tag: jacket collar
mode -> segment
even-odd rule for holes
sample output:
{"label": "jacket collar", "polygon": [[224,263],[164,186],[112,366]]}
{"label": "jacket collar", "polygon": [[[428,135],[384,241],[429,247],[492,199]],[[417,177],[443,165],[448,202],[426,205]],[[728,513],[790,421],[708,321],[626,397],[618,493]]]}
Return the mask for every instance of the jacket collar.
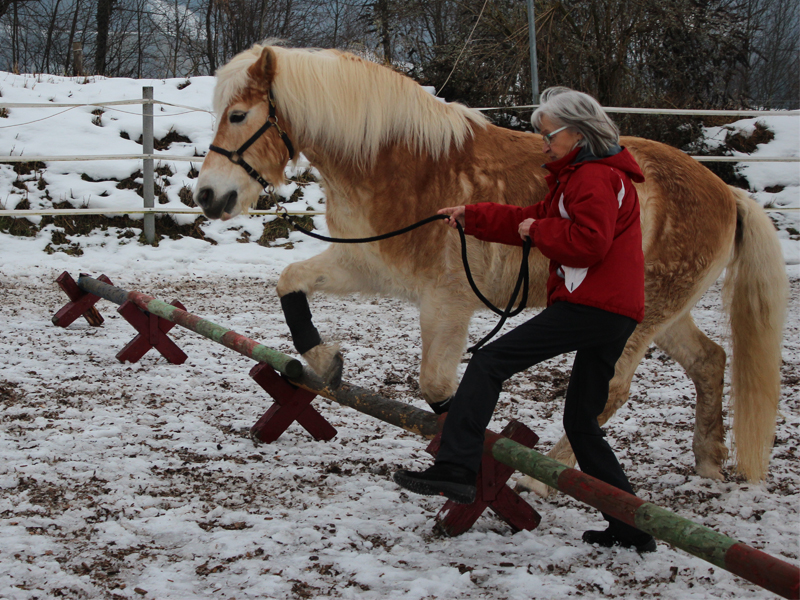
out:
{"label": "jacket collar", "polygon": [[620,153],[623,149],[618,145],[616,144],[610,148],[603,157],[598,157],[594,155],[589,147],[578,147],[579,152],[574,159],[574,164],[591,161],[605,159]]}
{"label": "jacket collar", "polygon": [[574,160],[583,149],[580,147],[576,147],[566,155],[563,157],[554,161],[544,164],[543,167],[549,171],[552,177],[556,179],[570,166],[572,165]]}
{"label": "jacket collar", "polygon": [[597,157],[587,148],[577,147],[560,159],[544,164],[543,167],[548,170],[554,181],[569,174],[583,164],[593,161],[598,161],[625,172],[636,183],[644,181],[643,175],[633,156],[625,149],[615,144],[604,157]]}

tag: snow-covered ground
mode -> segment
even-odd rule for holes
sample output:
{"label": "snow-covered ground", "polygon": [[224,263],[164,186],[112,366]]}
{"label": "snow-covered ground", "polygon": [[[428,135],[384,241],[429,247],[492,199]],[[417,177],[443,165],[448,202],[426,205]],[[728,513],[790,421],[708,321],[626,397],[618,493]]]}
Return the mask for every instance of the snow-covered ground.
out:
{"label": "snow-covered ground", "polygon": [[[207,239],[162,239],[157,248],[142,245],[122,229],[109,228],[78,236],[51,223],[31,238],[0,234],[0,556],[0,599],[105,598],[195,599],[200,598],[512,599],[576,597],[771,598],[775,595],[662,542],[656,554],[642,556],[625,549],[600,550],[580,542],[581,532],[603,525],[596,511],[566,496],[524,496],[543,517],[537,530],[515,533],[489,512],[468,532],[456,538],[442,537],[432,526],[443,499],[407,495],[390,480],[393,470],[428,464],[425,440],[319,398],[314,405],[339,431],[331,442],[316,442],[297,424],[272,445],[254,445],[247,432],[270,405],[270,398],[246,375],[253,362],[180,327],[169,334],[190,357],[184,365],[172,366],[151,351],[138,364],[121,364],[113,357],[135,333],[106,300],[97,304],[107,322],[97,329],[80,320],[64,330],[51,325],[50,317],[67,299],[53,282],[60,272],[106,274],[121,288],[143,291],[163,300],[179,299],[191,311],[287,353],[295,354],[273,289],[283,266],[319,252],[326,245],[294,234],[267,247],[238,241],[258,239],[268,216],[202,224]],[[796,217],[780,230],[792,289],[784,347],[783,392],[769,478],[762,486],[745,483],[728,468],[724,482],[701,479],[693,473],[694,388],[679,366],[654,348],[635,375],[630,400],[605,429],[641,497],[796,565],[800,563],[800,259]],[[421,353],[416,308],[390,299],[314,297],[311,308],[322,332],[342,341],[348,381],[422,408],[416,381]],[[133,153],[141,151],[139,107],[124,107],[98,116],[83,107],[24,127],[9,127],[48,115],[40,109],[12,109],[0,122],[0,155]],[[0,201],[9,209],[26,199],[32,209],[63,202],[101,208],[142,206],[138,194],[115,186],[141,168],[135,161],[91,163],[48,163],[43,170],[17,176],[9,165],[0,165]],[[0,73],[0,102],[89,102],[141,97],[141,85],[154,85],[157,100],[210,109],[212,79],[148,81],[29,77]],[[492,427],[499,431],[512,417],[523,421],[541,437],[538,448],[548,450],[561,435],[560,415],[570,361],[562,357],[512,379],[501,397]],[[212,137],[213,118],[206,113],[156,107],[156,137],[163,137],[171,128],[192,141],[172,144],[165,154],[203,153]],[[800,207],[800,171],[790,162],[752,185],[760,202]],[[707,335],[724,344],[725,326],[717,284],[700,301],[693,314]],[[798,117],[766,121],[777,137],[758,152],[798,156]],[[179,190],[193,185],[190,163],[170,163],[172,174],[160,178],[169,204],[180,207]],[[325,208],[318,184],[298,182],[279,191],[287,199],[301,185],[303,194],[293,208]],[[472,322],[471,337],[474,342],[494,325],[494,315],[481,313]],[[79,257],[57,250],[79,245]],[[55,232],[64,232],[68,242],[56,243]]]}

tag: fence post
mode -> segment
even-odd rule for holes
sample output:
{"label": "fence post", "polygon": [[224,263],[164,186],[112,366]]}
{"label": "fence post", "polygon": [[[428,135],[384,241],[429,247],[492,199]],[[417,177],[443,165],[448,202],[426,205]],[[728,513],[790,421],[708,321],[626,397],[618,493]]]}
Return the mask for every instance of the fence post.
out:
{"label": "fence post", "polygon": [[[143,123],[142,150],[144,155],[152,155],[154,151],[153,132],[153,103],[147,103],[142,106]],[[154,158],[143,158],[143,196],[144,208],[154,208]],[[155,215],[147,212],[143,217],[143,227],[146,240],[148,244],[153,244],[155,240]],[[143,100],[153,100],[153,86],[143,87]]]}
{"label": "fence post", "polygon": [[83,65],[82,46],[82,42],[73,42],[72,50],[73,52],[73,74],[77,77],[83,75]]}
{"label": "fence post", "polygon": [[538,66],[536,42],[536,34],[535,15],[534,0],[527,0],[527,9],[529,29],[529,50],[531,63],[532,89],[532,104],[536,105],[539,104],[539,93]]}

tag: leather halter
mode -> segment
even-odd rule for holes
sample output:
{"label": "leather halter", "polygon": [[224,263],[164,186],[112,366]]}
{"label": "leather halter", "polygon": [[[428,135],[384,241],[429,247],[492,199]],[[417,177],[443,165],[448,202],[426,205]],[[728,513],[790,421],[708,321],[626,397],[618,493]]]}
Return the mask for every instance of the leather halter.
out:
{"label": "leather halter", "polygon": [[269,187],[270,183],[265,180],[251,165],[244,160],[243,155],[249,147],[273,126],[276,128],[288,151],[290,160],[294,158],[294,147],[285,131],[283,131],[278,122],[273,95],[270,89],[269,96],[269,114],[266,122],[245,142],[236,151],[230,151],[214,145],[209,146],[210,150],[223,155],[236,165],[240,166],[265,189]]}

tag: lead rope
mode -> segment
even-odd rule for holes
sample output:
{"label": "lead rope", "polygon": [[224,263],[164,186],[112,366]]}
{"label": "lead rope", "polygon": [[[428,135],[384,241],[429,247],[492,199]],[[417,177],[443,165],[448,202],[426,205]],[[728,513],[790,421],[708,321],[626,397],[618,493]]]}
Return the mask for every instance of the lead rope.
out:
{"label": "lead rope", "polygon": [[[526,307],[529,283],[528,259],[531,246],[531,239],[527,236],[524,241],[519,275],[508,304],[503,311],[491,303],[479,290],[472,276],[468,261],[466,237],[461,224],[457,222],[457,226],[461,244],[461,254],[463,266],[469,283],[474,293],[488,308],[502,317],[492,331],[467,351],[472,354],[479,349],[493,337],[500,330],[507,319],[517,315]],[[279,215],[296,230],[312,238],[331,243],[366,243],[380,241],[406,233],[434,221],[449,218],[445,215],[435,215],[398,230],[375,236],[363,238],[339,238],[329,237],[317,234],[298,225],[291,216],[285,212]],[[520,291],[522,287],[522,297],[517,308],[513,309]]]}

